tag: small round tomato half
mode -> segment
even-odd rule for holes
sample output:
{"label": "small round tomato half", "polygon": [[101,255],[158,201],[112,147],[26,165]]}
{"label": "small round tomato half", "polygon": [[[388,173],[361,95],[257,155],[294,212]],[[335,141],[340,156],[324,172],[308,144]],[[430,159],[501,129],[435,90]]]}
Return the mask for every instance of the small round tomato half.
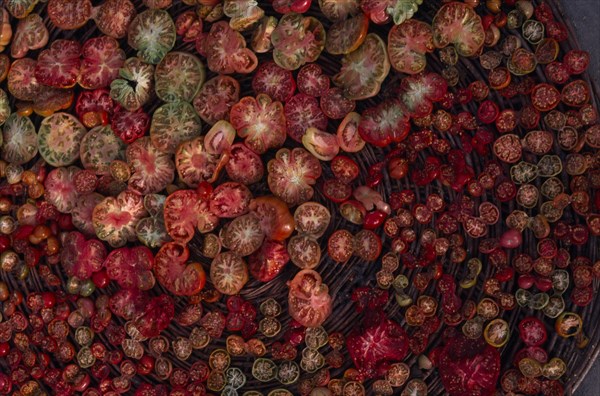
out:
{"label": "small round tomato half", "polygon": [[545,83],[541,83],[536,85],[530,95],[532,104],[535,109],[541,112],[547,112],[557,107],[561,100],[561,95],[557,88],[549,84]]}
{"label": "small round tomato half", "polygon": [[335,261],[341,263],[345,263],[352,257],[354,249],[353,239],[353,235],[349,231],[344,229],[340,229],[331,234],[328,240],[327,249],[328,255]]}
{"label": "small round tomato half", "polygon": [[518,326],[519,332],[520,337],[526,345],[531,346],[540,346],[546,341],[547,337],[547,331],[542,321],[535,317],[526,317],[520,321]]}

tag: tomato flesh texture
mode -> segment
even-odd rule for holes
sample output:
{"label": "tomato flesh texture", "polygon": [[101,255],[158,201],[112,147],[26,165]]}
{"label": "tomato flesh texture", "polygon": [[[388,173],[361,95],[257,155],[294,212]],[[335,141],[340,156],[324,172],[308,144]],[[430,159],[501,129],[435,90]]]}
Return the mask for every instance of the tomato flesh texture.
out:
{"label": "tomato flesh texture", "polygon": [[393,142],[401,142],[407,137],[410,130],[409,119],[399,100],[392,99],[382,103],[374,108],[370,108],[364,111],[358,128],[360,136],[367,142],[380,147],[384,147]]}

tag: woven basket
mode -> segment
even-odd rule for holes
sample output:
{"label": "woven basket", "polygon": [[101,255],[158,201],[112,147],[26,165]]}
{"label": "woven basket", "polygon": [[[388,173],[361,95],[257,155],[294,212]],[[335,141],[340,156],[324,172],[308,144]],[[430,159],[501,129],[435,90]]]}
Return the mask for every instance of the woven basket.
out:
{"label": "woven basket", "polygon": [[[376,285],[375,274],[380,268],[380,262],[366,263],[354,257],[344,265],[333,263],[325,253],[318,269],[334,300],[333,313],[323,325],[329,333],[338,331],[348,335],[361,318],[350,300],[351,293],[357,286]],[[600,352],[600,303],[597,299],[583,309],[574,306],[567,300],[567,310],[580,314],[584,319],[584,331],[590,338],[590,344],[580,351],[571,339],[565,340],[551,331],[545,346],[551,357],[560,357],[567,363],[568,371],[564,378],[566,394],[571,394],[578,386]],[[271,296],[287,308],[287,282],[298,271],[294,265],[288,264],[281,275],[266,284],[251,279],[241,292],[241,296],[257,305]],[[386,172],[384,178],[377,188],[386,200],[391,192],[411,188],[421,203],[428,194],[435,192],[443,196],[446,202],[451,202],[460,197],[454,191],[437,183],[421,187],[414,186],[405,178],[399,181],[390,179]],[[523,345],[518,339],[516,325],[523,317],[537,314],[533,311],[517,307],[514,311],[504,314],[503,318],[511,324],[512,334],[509,343],[501,349],[504,371],[512,366],[512,358]],[[75,32],[62,31],[53,27],[45,12],[45,3],[39,3],[34,11],[42,15],[50,33],[50,41],[62,38],[84,41],[100,34],[92,20]],[[267,391],[283,387],[297,395],[297,388],[281,386],[278,382],[262,383],[254,379],[250,373],[254,358],[248,356],[232,358],[232,365],[242,369],[247,374],[247,381],[241,393],[246,390]],[[0,276],[12,289],[19,290],[25,295],[31,292],[48,290],[36,270],[32,270],[26,281],[19,281],[11,274],[0,272]],[[345,228],[356,233],[360,228],[349,223],[341,217],[336,206],[317,189],[315,199],[328,207],[332,215],[332,221],[324,237],[320,238],[322,251],[326,251],[326,236],[338,228]],[[461,75],[458,87],[464,87],[474,80],[487,81],[487,73],[480,65],[477,59],[460,58],[458,66]],[[360,183],[364,184],[369,166],[381,160],[389,148],[381,149],[368,145],[359,153],[350,155],[361,167]],[[413,368],[412,377],[424,378],[429,388],[429,395],[445,395],[437,370],[418,370],[415,356],[409,355],[405,362]],[[195,360],[206,359],[215,348],[224,348],[224,337],[211,342],[205,350],[195,350],[187,361],[181,361],[170,352],[166,354],[175,367],[189,368]],[[376,97],[356,103],[358,112],[377,104],[391,93],[401,77],[393,70],[383,85],[382,92]],[[561,43],[562,53],[578,46],[575,33],[558,0],[548,0],[558,21],[565,23],[569,30],[569,40]],[[598,239],[592,236],[586,246],[571,248],[571,256],[583,255],[595,260],[599,259]],[[430,22],[442,0],[425,0],[415,18]],[[341,58],[324,53],[317,60],[327,74],[332,75],[339,70]],[[190,244],[192,258],[202,263],[207,271],[211,261],[200,254],[202,242],[201,236],[197,234]],[[487,257],[478,253],[477,242],[467,237],[467,250],[470,257],[479,256],[484,263],[483,277],[491,276],[494,272],[490,265],[485,265]],[[511,101],[502,97],[495,91],[490,96],[505,108],[519,109],[525,102],[520,96]],[[402,311],[392,297],[385,308],[391,317],[407,328]],[[173,322],[162,334],[170,339],[189,335],[191,329],[178,326]],[[476,287],[459,292],[462,299],[470,298],[476,301],[483,295],[480,281]],[[242,96],[254,94],[250,86],[251,76],[235,75],[242,87]],[[143,377],[138,375],[132,379],[132,391],[143,382],[162,383],[153,375]],[[479,198],[496,203],[505,217],[515,207],[501,204],[492,194]],[[518,251],[535,252],[537,241],[530,235],[525,237],[523,245]],[[440,72],[444,66],[434,53],[428,57],[428,69]],[[327,29],[331,23],[322,16],[316,0],[307,14],[318,17]],[[175,0],[169,11],[173,18],[191,8]],[[251,186],[254,195],[268,194],[269,190],[264,180]],[[476,172],[481,172],[484,161],[475,154],[469,154],[469,158]],[[590,81],[586,73],[583,77],[593,86],[594,106],[600,111],[599,88]],[[498,237],[503,233],[504,222],[500,221],[488,231],[490,237]],[[341,369],[331,370],[332,378],[341,377],[344,371],[353,366],[349,357]],[[192,43],[183,43],[179,39],[174,49],[196,53]],[[391,25],[379,26],[372,24],[370,29],[385,38]],[[462,267],[445,263],[444,271],[459,277]],[[221,302],[205,305],[206,312],[216,309],[224,311],[226,306]],[[268,1],[258,1],[268,15],[275,15]],[[123,38],[121,45],[128,57],[136,55]],[[155,97],[144,110],[151,112],[161,104]],[[454,147],[460,147],[460,141],[455,137],[445,133],[443,137],[451,141]],[[284,314],[278,318],[285,329],[290,320],[284,308]],[[65,283],[67,278],[58,265],[51,267]],[[114,285],[96,293],[113,294],[118,288]],[[503,285],[505,291],[516,291],[515,281]],[[440,344],[441,337],[433,335],[429,348]],[[390,240],[381,232],[384,243],[384,252],[390,248]],[[430,285],[424,294],[437,296],[434,285]],[[157,294],[168,293],[157,284],[151,293]],[[186,299],[178,298],[176,307],[180,309],[186,305]],[[104,334],[97,334],[95,340],[100,340],[109,346]],[[0,371],[9,371],[5,361],[0,359]],[[418,270],[403,271],[411,280]],[[419,295],[413,286],[408,293],[415,299]],[[467,106],[468,111],[476,112],[476,105],[472,103]],[[553,321],[543,319],[550,330],[554,327]],[[538,68],[536,78],[542,81],[545,77]],[[38,127],[41,120],[40,116],[31,116]],[[262,338],[268,346],[277,339]],[[420,166],[425,158],[422,152],[416,165]],[[328,167],[324,169],[324,177],[332,177]],[[291,147],[299,145],[287,139],[286,146]],[[272,54],[259,55],[260,61],[269,58]],[[143,6],[140,0],[134,2],[139,11]],[[329,130],[335,130],[338,124],[331,122]],[[562,150],[556,150],[562,157],[566,156]],[[214,73],[208,72],[207,79],[213,77]],[[27,309],[23,303],[21,307],[27,315]],[[37,57],[37,50],[28,56]],[[119,375],[116,366],[112,375]],[[428,227],[420,226],[418,233]],[[412,246],[417,254],[419,246]],[[204,133],[210,127],[204,124]],[[582,219],[567,213],[571,218]],[[370,390],[370,382],[364,387]]]}

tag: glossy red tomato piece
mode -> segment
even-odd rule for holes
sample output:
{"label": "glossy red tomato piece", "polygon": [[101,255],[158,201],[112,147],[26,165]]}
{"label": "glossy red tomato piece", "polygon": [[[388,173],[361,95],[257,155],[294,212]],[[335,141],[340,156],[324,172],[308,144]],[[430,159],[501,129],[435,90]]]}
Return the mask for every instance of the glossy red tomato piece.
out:
{"label": "glossy red tomato piece", "polygon": [[331,234],[328,240],[327,249],[329,256],[335,261],[340,263],[344,263],[352,257],[353,253],[353,236],[348,230],[340,229],[342,230],[337,230]]}

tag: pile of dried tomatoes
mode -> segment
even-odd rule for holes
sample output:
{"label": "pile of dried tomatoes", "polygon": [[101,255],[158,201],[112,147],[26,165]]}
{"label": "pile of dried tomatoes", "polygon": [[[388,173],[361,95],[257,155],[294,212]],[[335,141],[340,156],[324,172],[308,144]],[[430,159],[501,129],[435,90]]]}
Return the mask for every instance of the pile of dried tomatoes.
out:
{"label": "pile of dried tomatoes", "polygon": [[428,395],[562,395],[573,373],[566,364],[573,359],[549,348],[557,341],[587,347],[585,307],[592,303],[600,276],[597,242],[600,231],[600,122],[592,87],[585,73],[591,58],[586,51],[568,48],[568,28],[554,16],[551,4],[536,0],[180,0],[7,0],[0,9],[0,146],[0,395],[240,395]]}

